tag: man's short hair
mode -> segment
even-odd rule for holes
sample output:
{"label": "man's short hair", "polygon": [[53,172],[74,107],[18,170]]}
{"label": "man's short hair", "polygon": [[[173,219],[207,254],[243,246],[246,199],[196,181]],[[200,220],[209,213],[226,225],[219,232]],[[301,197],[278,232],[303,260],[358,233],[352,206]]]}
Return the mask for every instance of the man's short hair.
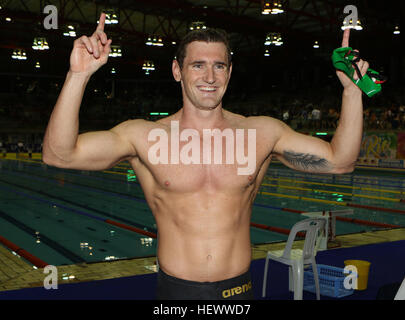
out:
{"label": "man's short hair", "polygon": [[187,46],[190,43],[195,41],[210,42],[218,42],[222,43],[226,46],[228,59],[228,66],[230,66],[232,62],[231,50],[228,38],[228,34],[220,29],[208,28],[206,29],[200,29],[194,30],[186,34],[180,43],[177,49],[176,54],[176,59],[178,62],[181,69],[182,69],[184,60],[185,59]]}

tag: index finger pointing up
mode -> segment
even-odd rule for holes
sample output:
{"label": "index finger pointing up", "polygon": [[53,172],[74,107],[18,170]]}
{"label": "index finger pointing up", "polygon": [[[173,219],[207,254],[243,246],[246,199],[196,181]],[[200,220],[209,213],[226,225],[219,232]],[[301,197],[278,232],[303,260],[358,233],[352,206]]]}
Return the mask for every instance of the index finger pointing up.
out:
{"label": "index finger pointing up", "polygon": [[98,26],[97,25],[97,30],[99,30],[104,31],[104,27],[106,18],[106,14],[105,13],[101,13]]}
{"label": "index finger pointing up", "polygon": [[350,32],[350,28],[349,28],[345,30],[344,30],[342,42],[342,47],[349,47],[349,42]]}

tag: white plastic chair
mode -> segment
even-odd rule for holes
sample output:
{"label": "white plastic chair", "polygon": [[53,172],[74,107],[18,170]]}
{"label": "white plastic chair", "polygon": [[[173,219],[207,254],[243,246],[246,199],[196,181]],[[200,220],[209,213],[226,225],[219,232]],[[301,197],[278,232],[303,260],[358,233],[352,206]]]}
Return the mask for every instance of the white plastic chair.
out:
{"label": "white plastic chair", "polygon": [[398,293],[397,291],[395,298],[394,296],[394,300],[405,300],[405,277],[404,279],[398,290]]}
{"label": "white plastic chair", "polygon": [[[294,292],[294,300],[302,300],[303,290],[304,270],[304,266],[311,264],[314,275],[317,300],[320,300],[319,280],[315,258],[319,244],[325,229],[325,224],[326,222],[324,218],[309,218],[296,223],[291,230],[284,250],[268,251],[267,253],[264,271],[264,277],[262,295],[263,299],[266,294],[266,290],[268,266],[269,259],[285,264],[289,266],[289,290]],[[306,231],[303,249],[292,249],[292,246],[297,233],[302,231]]]}

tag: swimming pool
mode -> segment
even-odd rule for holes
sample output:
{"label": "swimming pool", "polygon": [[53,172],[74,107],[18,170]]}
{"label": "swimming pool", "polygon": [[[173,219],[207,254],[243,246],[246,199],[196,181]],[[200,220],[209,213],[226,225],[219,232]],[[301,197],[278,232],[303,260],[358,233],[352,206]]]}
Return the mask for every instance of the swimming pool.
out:
{"label": "swimming pool", "polygon": [[[58,266],[85,262],[89,263],[110,260],[151,256],[156,255],[156,224],[135,176],[127,163],[122,163],[109,170],[100,172],[60,169],[44,165],[40,160],[28,159],[13,160],[9,159],[0,159],[0,235],[49,264]],[[271,165],[253,207],[252,222],[261,225],[290,229],[296,222],[306,218],[298,212],[305,211],[340,210],[350,207],[354,211],[354,215],[350,216],[351,222],[337,220],[336,231],[337,235],[382,229],[384,224],[405,227],[405,203],[401,201],[405,192],[404,174],[387,171],[364,170],[360,169],[351,174],[335,175],[308,174],[294,171],[276,163]],[[251,226],[251,242],[255,244],[283,241],[287,240],[287,234],[275,232]]]}

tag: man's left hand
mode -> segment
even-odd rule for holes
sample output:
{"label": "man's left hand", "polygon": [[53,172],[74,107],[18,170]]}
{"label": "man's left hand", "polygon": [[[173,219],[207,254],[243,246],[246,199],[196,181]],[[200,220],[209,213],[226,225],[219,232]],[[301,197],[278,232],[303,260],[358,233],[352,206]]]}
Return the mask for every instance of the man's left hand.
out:
{"label": "man's left hand", "polygon": [[[344,88],[345,89],[356,89],[356,88],[361,91],[361,89],[355,84],[353,82],[345,73],[339,70],[336,71],[338,77]],[[368,62],[361,59],[356,63],[359,69],[362,76],[364,76],[366,73],[369,67],[369,63]],[[342,44],[341,47],[349,47],[349,45],[350,29],[346,29],[343,34]],[[353,76],[354,80],[358,80],[358,76],[356,72],[355,72]],[[359,50],[354,50],[357,51]]]}

